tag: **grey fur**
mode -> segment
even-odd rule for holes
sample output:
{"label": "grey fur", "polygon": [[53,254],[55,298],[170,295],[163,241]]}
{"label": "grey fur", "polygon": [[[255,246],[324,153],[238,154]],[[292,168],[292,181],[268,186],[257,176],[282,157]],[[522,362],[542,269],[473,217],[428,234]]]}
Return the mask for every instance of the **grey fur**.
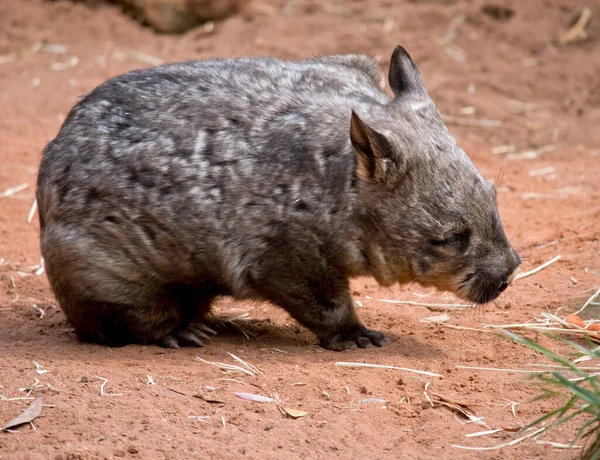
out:
{"label": "grey fur", "polygon": [[172,346],[189,336],[189,325],[202,320],[215,296],[230,295],[237,299],[263,299],[279,305],[316,333],[324,347],[338,349],[386,344],[384,334],[366,329],[357,318],[348,289],[348,278],[372,275],[382,285],[412,281],[450,290],[474,302],[490,302],[508,285],[520,262],[506,238],[498,216],[494,188],[484,179],[448,131],[428,94],[415,64],[402,47],[395,48],[389,79],[396,98],[391,100],[380,88],[381,73],[374,59],[359,55],[328,56],[294,62],[263,58],[228,59],[182,63],[134,71],[106,81],[75,105],[56,138],[46,146],[40,168],[37,193],[41,227],[41,243],[48,278],[61,306],[82,339],[111,344],[161,342]]}

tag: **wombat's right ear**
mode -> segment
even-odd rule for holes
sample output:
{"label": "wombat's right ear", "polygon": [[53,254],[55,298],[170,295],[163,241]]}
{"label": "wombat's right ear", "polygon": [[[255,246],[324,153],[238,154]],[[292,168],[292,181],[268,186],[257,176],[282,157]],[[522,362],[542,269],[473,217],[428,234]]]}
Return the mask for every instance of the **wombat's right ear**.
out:
{"label": "wombat's right ear", "polygon": [[419,70],[417,66],[408,53],[402,46],[398,45],[393,52],[390,63],[390,68],[388,76],[390,86],[395,96],[398,97],[410,94],[428,98],[426,87]]}
{"label": "wombat's right ear", "polygon": [[399,164],[399,160],[387,138],[382,134],[376,131],[363,122],[353,110],[350,125],[350,136],[352,144],[356,152],[356,173],[359,179],[372,182],[376,182],[386,186],[394,187],[396,184],[396,180],[400,175]]}

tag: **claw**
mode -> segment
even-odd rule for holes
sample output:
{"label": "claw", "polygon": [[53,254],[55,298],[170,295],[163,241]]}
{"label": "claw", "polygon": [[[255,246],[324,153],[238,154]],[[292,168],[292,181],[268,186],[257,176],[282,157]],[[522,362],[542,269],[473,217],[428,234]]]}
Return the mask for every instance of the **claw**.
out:
{"label": "claw", "polygon": [[161,342],[165,347],[173,349],[179,349],[180,347],[176,338],[171,335],[166,335],[168,336],[164,336],[161,340]]}
{"label": "claw", "polygon": [[194,322],[195,323],[190,323],[190,325],[203,331],[209,333],[213,335],[217,335],[217,332],[215,331],[211,328],[202,323],[198,323]]}
{"label": "claw", "polygon": [[188,329],[186,329],[179,332],[178,336],[189,343],[197,345],[199,347],[203,347],[204,343],[198,337],[194,332]]}
{"label": "claw", "polygon": [[212,342],[212,338],[210,337],[201,330],[200,329],[197,324],[191,324],[188,326],[188,330],[192,332],[197,336],[201,338],[209,341]]}

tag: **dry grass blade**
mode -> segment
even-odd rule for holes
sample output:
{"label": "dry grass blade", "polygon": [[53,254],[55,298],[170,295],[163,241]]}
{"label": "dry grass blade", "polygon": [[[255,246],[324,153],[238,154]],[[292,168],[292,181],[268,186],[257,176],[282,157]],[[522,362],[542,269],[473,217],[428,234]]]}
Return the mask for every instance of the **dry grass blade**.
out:
{"label": "dry grass blade", "polygon": [[595,301],[595,300],[600,294],[600,288],[598,288],[598,289],[583,305],[580,309],[575,312],[575,314],[579,314],[585,310],[591,303]]}
{"label": "dry grass blade", "polygon": [[34,200],[31,207],[27,217],[27,223],[31,223],[32,220],[35,213],[37,209],[37,199],[34,199]]}
{"label": "dry grass blade", "polygon": [[433,377],[440,377],[442,375],[431,372],[412,369],[394,366],[374,364],[365,363],[343,362],[336,362],[335,365],[345,367],[355,367],[376,368],[398,370],[403,371],[425,375]]}
{"label": "dry grass blade", "polygon": [[559,332],[581,337],[585,337],[600,343],[600,332],[585,328],[590,326],[591,322],[582,326],[568,322],[548,312],[541,312],[541,318],[536,319],[535,323],[514,324],[494,325],[485,325],[484,328],[499,329],[511,329],[509,330],[520,329],[533,330],[544,333],[549,332]]}
{"label": "dry grass blade", "polygon": [[8,430],[17,426],[31,422],[41,414],[42,404],[42,397],[37,397],[31,405],[23,412],[18,416],[10,421],[7,425],[4,426],[3,430]]}
{"label": "dry grass blade", "polygon": [[540,433],[545,430],[545,428],[541,428],[529,434],[506,443],[500,444],[494,446],[484,447],[475,447],[456,445],[452,445],[452,447],[462,449],[468,450],[485,451],[495,450],[503,448],[512,446],[526,439],[536,435]]}
{"label": "dry grass blade", "polygon": [[455,304],[433,303],[428,303],[412,301],[395,300],[387,299],[374,299],[370,296],[366,296],[367,299],[372,299],[381,302],[385,303],[406,305],[419,306],[426,307],[433,310],[435,309],[444,310],[460,310],[472,308],[474,304]]}
{"label": "dry grass blade", "polygon": [[519,274],[515,277],[515,280],[518,280],[533,275],[546,268],[557,261],[561,258],[561,255],[556,256],[550,260],[532,270]]}
{"label": "dry grass blade", "polygon": [[143,63],[148,64],[152,66],[157,66],[163,64],[164,62],[162,59],[145,53],[139,52],[132,52],[131,55],[133,58]]}
{"label": "dry grass blade", "polygon": [[24,183],[7,189],[3,192],[0,194],[0,198],[6,198],[22,191],[28,188],[30,184]]}
{"label": "dry grass blade", "polygon": [[494,434],[503,431],[505,431],[501,428],[497,429],[495,429],[471,433],[464,436],[469,438],[473,437],[488,436],[486,435]]}
{"label": "dry grass blade", "polygon": [[473,366],[469,366],[455,365],[455,368],[460,369],[476,370],[489,371],[508,372],[529,373],[535,374],[546,373],[546,371],[534,370],[520,369],[498,368],[479,367]]}
{"label": "dry grass blade", "polygon": [[228,352],[229,355],[235,360],[244,366],[249,370],[254,373],[259,374],[266,378],[267,378],[265,374],[259,369],[255,366],[246,362],[232,353]]}
{"label": "dry grass blade", "polygon": [[60,71],[72,68],[78,65],[79,61],[78,57],[74,56],[72,56],[68,61],[64,62],[55,62],[51,64],[51,70],[56,71]]}
{"label": "dry grass blade", "polygon": [[107,393],[104,391],[104,387],[108,381],[108,379],[98,376],[96,377],[101,380],[102,380],[102,383],[100,387],[100,395],[104,397],[114,397],[123,396],[122,394],[112,393]]}
{"label": "dry grass blade", "polygon": [[453,124],[465,126],[480,127],[499,127],[503,125],[503,123],[501,120],[487,119],[477,119],[457,117],[449,115],[442,115],[443,121],[449,124]]}
{"label": "dry grass blade", "polygon": [[245,373],[252,376],[257,375],[252,371],[251,371],[246,368],[234,365],[222,363],[208,361],[203,359],[197,356],[196,359],[204,363],[212,365],[226,371],[236,371]]}
{"label": "dry grass blade", "polygon": [[535,159],[541,154],[554,151],[558,147],[555,145],[549,145],[531,150],[515,153],[509,153],[506,157],[507,160],[528,160]]}

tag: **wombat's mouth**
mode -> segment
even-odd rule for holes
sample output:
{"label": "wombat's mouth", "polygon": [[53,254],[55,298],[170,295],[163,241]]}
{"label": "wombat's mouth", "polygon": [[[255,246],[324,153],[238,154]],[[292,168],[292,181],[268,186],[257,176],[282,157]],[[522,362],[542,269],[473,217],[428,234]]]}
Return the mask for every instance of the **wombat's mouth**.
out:
{"label": "wombat's mouth", "polygon": [[456,294],[468,300],[477,304],[485,304],[494,300],[500,296],[512,282],[515,278],[518,271],[518,266],[509,276],[500,281],[496,278],[488,278],[484,275],[478,275],[472,272],[466,276],[460,284],[460,288]]}

